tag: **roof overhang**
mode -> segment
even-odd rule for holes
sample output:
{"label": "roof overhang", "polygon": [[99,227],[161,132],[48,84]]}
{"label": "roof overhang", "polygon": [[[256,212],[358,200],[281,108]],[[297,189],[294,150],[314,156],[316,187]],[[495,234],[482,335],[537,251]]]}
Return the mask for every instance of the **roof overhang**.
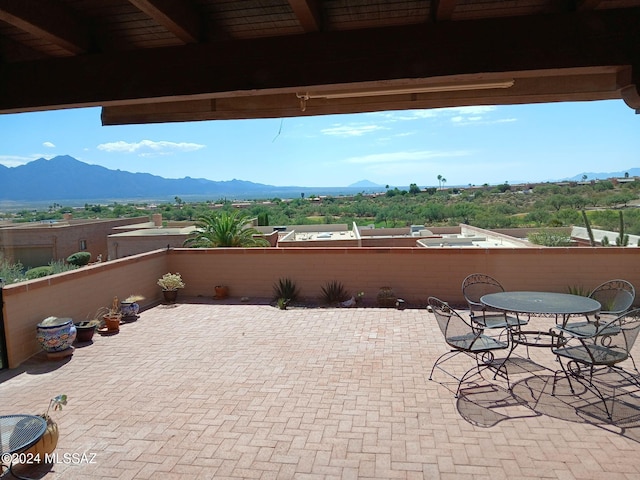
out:
{"label": "roof overhang", "polygon": [[632,109],[640,109],[640,7],[421,24],[238,40],[213,43],[193,43],[180,46],[70,56],[0,65],[0,113],[4,113],[92,106],[103,106],[102,119],[104,125],[222,119],[266,118],[473,105],[489,105],[613,99],[623,99]]}

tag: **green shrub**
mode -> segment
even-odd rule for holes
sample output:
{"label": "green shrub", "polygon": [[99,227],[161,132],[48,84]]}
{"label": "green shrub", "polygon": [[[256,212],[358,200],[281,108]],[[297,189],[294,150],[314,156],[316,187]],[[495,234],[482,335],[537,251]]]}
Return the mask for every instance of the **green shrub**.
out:
{"label": "green shrub", "polygon": [[54,274],[61,273],[73,270],[80,268],[79,266],[67,263],[61,259],[56,261],[52,261],[47,265],[52,268],[52,273]]}
{"label": "green shrub", "polygon": [[548,231],[540,231],[528,234],[528,240],[532,243],[536,244],[550,247],[559,246],[568,246],[572,245],[570,236],[554,232]]}
{"label": "green shrub", "polygon": [[46,265],[48,266],[41,266],[30,269],[25,272],[25,275],[28,280],[32,280],[54,274],[54,270],[52,266]]}
{"label": "green shrub", "polygon": [[274,297],[276,300],[281,299],[285,300],[289,302],[296,300],[299,294],[297,287],[294,281],[288,278],[280,278],[274,286]]}
{"label": "green shrub", "polygon": [[322,298],[325,303],[330,304],[342,302],[347,300],[350,296],[348,292],[345,289],[342,283],[334,280],[334,281],[329,282],[324,286],[322,288]]}
{"label": "green shrub", "polygon": [[15,263],[11,263],[5,259],[1,253],[0,256],[0,278],[7,284],[18,282],[24,280],[24,274],[22,274],[23,266],[20,262]]}
{"label": "green shrub", "polygon": [[80,266],[84,266],[88,264],[91,258],[91,252],[77,252],[67,257],[66,261],[70,264],[80,267]]}

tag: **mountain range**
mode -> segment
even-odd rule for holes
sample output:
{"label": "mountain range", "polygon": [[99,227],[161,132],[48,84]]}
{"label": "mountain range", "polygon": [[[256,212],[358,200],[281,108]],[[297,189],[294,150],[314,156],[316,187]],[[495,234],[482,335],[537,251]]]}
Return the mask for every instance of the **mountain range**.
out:
{"label": "mountain range", "polygon": [[[78,203],[105,201],[170,201],[177,196],[186,200],[250,199],[279,197],[286,198],[314,195],[347,195],[362,192],[381,192],[385,187],[363,179],[346,187],[325,187],[275,186],[234,179],[229,181],[216,181],[199,178],[170,179],[146,173],[134,173],[118,170],[111,170],[101,166],[87,164],[69,156],[58,156],[49,160],[42,158],[17,167],[7,167],[0,164],[0,202],[25,203],[63,201]],[[585,174],[588,179],[602,179],[614,177],[640,176],[640,168],[633,168],[623,172],[582,173],[564,180],[580,181]]]}
{"label": "mountain range", "polygon": [[179,179],[170,179],[146,173],[133,173],[85,163],[67,155],[55,157],[49,160],[43,158],[15,167],[7,167],[0,164],[0,201],[9,202],[28,202],[73,201],[77,202],[125,200],[134,201],[138,200],[161,201],[172,200],[177,196],[184,199],[217,200],[221,198],[236,199],[284,197],[317,194],[354,194],[369,188],[380,192],[380,187],[370,182],[365,181],[343,188],[334,187],[326,188],[302,187],[297,186],[285,187],[275,186],[234,179],[229,181],[217,181],[187,177]]}

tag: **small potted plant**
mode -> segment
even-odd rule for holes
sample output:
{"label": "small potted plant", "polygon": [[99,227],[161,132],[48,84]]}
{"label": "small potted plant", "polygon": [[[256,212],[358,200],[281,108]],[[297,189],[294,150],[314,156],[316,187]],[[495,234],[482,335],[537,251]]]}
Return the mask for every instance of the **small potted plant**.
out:
{"label": "small potted plant", "polygon": [[102,316],[106,327],[107,333],[114,333],[119,331],[119,328],[122,317],[122,313],[120,311],[118,298],[114,296],[111,307],[108,308],[106,313]]}
{"label": "small potted plant", "polygon": [[[20,453],[30,458],[33,458],[36,462],[40,463],[44,462],[47,455],[51,455],[55,449],[57,445],[59,437],[59,431],[57,423],[49,416],[49,411],[52,406],[54,410],[62,410],[62,407],[67,404],[67,395],[61,394],[51,399],[47,411],[38,415],[46,421],[47,426],[45,431],[37,442],[27,450]],[[22,428],[29,428],[31,425],[25,424]]]}
{"label": "small potted plant", "polygon": [[180,273],[169,273],[171,272],[165,274],[159,279],[157,283],[162,289],[165,301],[170,303],[174,303],[176,301],[178,290],[185,287],[185,284],[182,279]]}
{"label": "small potted plant", "polygon": [[96,330],[100,325],[101,321],[98,316],[94,316],[83,321],[75,323],[77,333],[75,341],[78,343],[87,343],[91,342],[93,337]]}
{"label": "small potted plant", "polygon": [[122,317],[124,321],[132,321],[137,319],[137,315],[140,309],[139,302],[145,299],[145,297],[141,295],[137,294],[130,295],[120,302],[120,310]]}
{"label": "small potted plant", "polygon": [[216,285],[214,288],[215,294],[214,298],[217,299],[224,299],[228,297],[229,293],[229,287],[226,285]]}

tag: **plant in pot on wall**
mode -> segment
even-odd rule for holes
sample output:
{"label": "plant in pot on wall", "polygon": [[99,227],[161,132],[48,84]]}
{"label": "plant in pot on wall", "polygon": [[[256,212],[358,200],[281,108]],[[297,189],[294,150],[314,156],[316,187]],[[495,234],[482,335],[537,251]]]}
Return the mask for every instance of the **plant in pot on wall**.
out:
{"label": "plant in pot on wall", "polygon": [[165,301],[169,303],[173,303],[176,301],[178,290],[185,287],[185,284],[182,279],[180,273],[169,273],[171,272],[165,274],[159,279],[157,283],[162,289]]}

